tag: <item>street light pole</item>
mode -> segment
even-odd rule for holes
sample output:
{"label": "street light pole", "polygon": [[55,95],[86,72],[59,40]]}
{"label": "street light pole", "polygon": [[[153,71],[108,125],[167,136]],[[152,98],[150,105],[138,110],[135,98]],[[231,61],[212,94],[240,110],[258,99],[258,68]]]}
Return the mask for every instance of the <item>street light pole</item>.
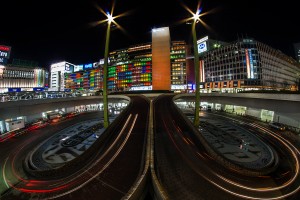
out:
{"label": "street light pole", "polygon": [[108,18],[108,20],[106,36],[105,50],[104,59],[103,77],[103,98],[104,116],[104,128],[107,128],[109,125],[108,108],[108,96],[107,87],[108,61],[109,42],[110,38],[110,28],[112,20],[112,18],[110,14],[107,14]]}
{"label": "street light pole", "polygon": [[194,20],[192,24],[193,45],[194,47],[194,58],[195,76],[195,96],[196,94],[195,105],[194,122],[194,126],[197,127],[199,126],[199,116],[200,98],[200,94],[199,87],[200,89],[199,78],[199,59],[197,42],[196,29],[196,24],[199,17],[198,13],[194,15]]}

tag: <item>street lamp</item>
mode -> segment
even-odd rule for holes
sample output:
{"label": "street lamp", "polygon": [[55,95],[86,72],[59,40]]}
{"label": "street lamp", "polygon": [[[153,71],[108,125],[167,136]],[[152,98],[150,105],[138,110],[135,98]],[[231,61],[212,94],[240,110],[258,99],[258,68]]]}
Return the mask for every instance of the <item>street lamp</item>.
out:
{"label": "street lamp", "polygon": [[[212,10],[201,14],[201,10],[200,6],[201,0],[199,3],[198,1],[197,12],[193,13],[187,6],[182,3],[181,4],[191,15],[192,13],[192,17],[189,18],[181,21],[184,22],[184,21],[188,24],[192,24],[193,48],[194,46],[194,56],[195,76],[195,94],[196,98],[195,103],[194,124],[195,128],[199,126],[199,118],[200,98],[200,84],[199,75],[200,77],[199,68],[200,68],[197,42],[196,29],[196,25],[199,21],[206,29],[212,30],[204,21],[200,19],[200,17],[215,11],[215,9]],[[194,22],[190,23],[192,19],[193,21]]]}
{"label": "street lamp", "polygon": [[199,126],[199,120],[200,96],[200,92],[199,87],[200,89],[199,78],[199,59],[197,42],[196,29],[196,24],[197,22],[198,24],[200,15],[199,16],[200,11],[199,8],[195,14],[193,14],[192,31],[193,40],[194,54],[194,58],[195,76],[195,97],[196,95],[195,104],[194,122],[194,126],[197,127]]}
{"label": "street lamp", "polygon": [[112,1],[113,4],[112,7],[111,13],[108,12],[104,12],[104,10],[96,4],[95,5],[96,8],[107,17],[107,19],[91,23],[92,27],[93,26],[108,22],[107,23],[107,28],[105,44],[104,60],[103,73],[103,100],[104,120],[104,126],[106,129],[109,125],[109,121],[108,114],[109,114],[108,109],[108,96],[107,87],[108,67],[108,57],[109,47],[110,35],[111,25],[112,23],[116,25],[117,28],[125,32],[125,30],[113,19],[118,18],[126,15],[130,12],[127,12],[120,14],[116,16],[113,16],[113,13],[115,5],[115,1]]}
{"label": "street lamp", "polygon": [[109,125],[109,121],[108,100],[107,83],[108,65],[108,56],[109,46],[110,34],[111,22],[112,22],[114,18],[112,16],[109,12],[106,13],[107,19],[107,29],[106,36],[105,49],[104,58],[103,77],[103,99],[104,117],[104,126],[106,129]]}

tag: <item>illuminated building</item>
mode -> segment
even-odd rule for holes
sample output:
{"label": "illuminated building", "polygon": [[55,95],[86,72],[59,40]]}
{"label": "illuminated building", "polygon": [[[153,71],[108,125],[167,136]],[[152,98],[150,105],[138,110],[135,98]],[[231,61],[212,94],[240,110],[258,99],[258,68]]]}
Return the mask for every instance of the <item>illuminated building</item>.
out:
{"label": "illuminated building", "polygon": [[241,39],[229,44],[221,46],[199,54],[200,58],[200,75],[201,79],[200,88],[202,92],[220,91],[223,92],[235,92],[240,90],[263,89],[292,89],[297,83],[297,74],[300,74],[300,65],[293,59],[287,56],[280,51],[272,48],[269,46],[253,39]]}
{"label": "illuminated building", "polygon": [[11,50],[11,47],[10,46],[0,45],[0,65],[6,64],[8,59],[9,59]]}
{"label": "illuminated building", "polygon": [[187,49],[186,43],[182,41],[173,41],[171,47],[171,51],[170,55],[171,61],[171,90],[178,90],[185,91],[187,88],[187,66],[186,61],[187,53],[186,49]]}
{"label": "illuminated building", "polygon": [[294,48],[296,59],[300,64],[300,43],[296,43],[294,44]]}
{"label": "illuminated building", "polygon": [[3,66],[5,65],[0,65],[0,93],[10,92],[14,92],[29,91],[35,90],[35,88],[44,88],[46,83],[47,83],[46,78],[48,74],[46,70],[39,67],[38,66],[34,67],[23,66],[11,64],[9,65]]}
{"label": "illuminated building", "polygon": [[118,50],[113,52],[109,53],[110,63],[108,69],[108,89],[116,91],[121,90],[152,90],[152,74],[151,51],[151,44],[140,44],[132,46],[127,49]]}
{"label": "illuminated building", "polygon": [[80,65],[76,65],[73,73],[66,73],[64,74],[65,78],[65,89],[78,90],[82,91],[83,90],[97,90],[102,89],[103,85],[102,86],[103,74],[102,68],[98,68],[98,67],[97,63],[92,64],[91,62],[90,64]]}
{"label": "illuminated building", "polygon": [[[183,41],[170,41],[169,27],[163,27],[165,28],[153,29],[152,34],[152,43],[148,43],[133,45],[127,48],[113,51],[109,53],[108,76],[107,84],[108,90],[113,91],[140,90],[162,90],[185,91],[187,87],[186,60],[186,52],[187,44]],[[81,70],[80,72],[68,73],[65,77],[65,87],[68,89],[77,89],[81,90],[88,89],[102,89],[102,65],[100,60],[99,67],[99,71],[91,73],[93,69],[84,69],[78,65],[74,67]],[[100,82],[98,85],[93,88],[89,85],[87,80],[91,77],[89,73],[94,74]],[[84,85],[84,77],[86,77],[85,81],[86,81]]]}
{"label": "illuminated building", "polygon": [[65,78],[64,74],[66,73],[70,73],[74,71],[74,64],[72,64],[64,61],[62,62],[56,63],[51,65],[50,74],[51,72],[50,86],[49,91],[64,91],[65,87]]}

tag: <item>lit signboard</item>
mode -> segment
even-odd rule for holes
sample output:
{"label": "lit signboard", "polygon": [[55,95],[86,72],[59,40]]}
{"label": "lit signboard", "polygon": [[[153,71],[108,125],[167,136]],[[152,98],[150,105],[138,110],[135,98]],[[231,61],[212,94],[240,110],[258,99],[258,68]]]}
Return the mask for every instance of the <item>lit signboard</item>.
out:
{"label": "lit signboard", "polygon": [[92,69],[93,67],[93,63],[88,63],[90,64],[84,64],[83,67],[84,70],[88,69]]}
{"label": "lit signboard", "polygon": [[64,61],[65,62],[62,62],[54,64],[51,65],[51,72],[73,72],[74,66],[74,65],[68,63]]}
{"label": "lit signboard", "polygon": [[198,53],[201,53],[207,51],[207,45],[206,41],[199,43],[198,46]]}
{"label": "lit signboard", "polygon": [[94,62],[93,64],[93,68],[98,68],[98,62]]}
{"label": "lit signboard", "polygon": [[21,88],[8,88],[8,92],[21,92]]}
{"label": "lit signboard", "polygon": [[83,70],[83,65],[75,65],[74,68],[74,72],[81,71]]}
{"label": "lit signboard", "polygon": [[153,28],[155,29],[152,29],[152,32],[156,33],[154,32],[160,32],[165,31],[165,28]]}
{"label": "lit signboard", "polygon": [[253,60],[252,56],[251,49],[245,49],[246,59],[247,75],[248,78],[254,78]]}
{"label": "lit signboard", "polygon": [[100,59],[99,64],[99,65],[103,65],[104,63],[104,59]]}
{"label": "lit signboard", "polygon": [[2,64],[6,64],[7,63],[7,59],[5,58],[1,58],[0,56],[0,63]]}
{"label": "lit signboard", "polygon": [[68,63],[66,63],[65,66],[65,71],[68,72],[73,72],[74,68],[74,65],[72,65]]}
{"label": "lit signboard", "polygon": [[234,81],[233,83],[233,87],[238,87],[238,81]]}
{"label": "lit signboard", "polygon": [[254,78],[254,74],[253,59],[251,50],[250,48],[248,52],[249,56],[250,70],[250,78]]}
{"label": "lit signboard", "polygon": [[197,44],[199,44],[203,42],[208,40],[208,36],[206,36],[202,38],[197,41]]}
{"label": "lit signboard", "polygon": [[178,89],[182,89],[182,90],[187,88],[187,85],[171,85],[171,89],[173,90]]}
{"label": "lit signboard", "polygon": [[152,90],[152,86],[139,86],[135,87],[131,87],[130,90],[135,90],[133,91],[138,90]]}
{"label": "lit signboard", "polygon": [[59,62],[61,63],[52,64],[51,67],[51,72],[53,72],[64,71],[65,69],[65,62]]}
{"label": "lit signboard", "polygon": [[204,89],[205,87],[205,83],[200,83],[199,86],[200,89]]}
{"label": "lit signboard", "polygon": [[37,87],[33,88],[33,91],[44,91],[44,88],[40,87]]}
{"label": "lit signboard", "polygon": [[3,58],[8,59],[10,57],[11,47],[2,45],[0,45],[0,58]]}

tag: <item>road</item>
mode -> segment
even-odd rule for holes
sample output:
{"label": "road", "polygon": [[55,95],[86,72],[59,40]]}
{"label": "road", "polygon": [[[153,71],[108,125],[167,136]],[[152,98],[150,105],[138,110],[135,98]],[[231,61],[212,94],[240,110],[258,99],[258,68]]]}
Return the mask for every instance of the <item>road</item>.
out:
{"label": "road", "polygon": [[172,95],[165,95],[157,98],[154,102],[154,138],[155,168],[158,179],[161,185],[168,195],[169,199],[242,199],[299,199],[299,183],[300,179],[299,174],[299,151],[291,141],[277,133],[249,120],[237,120],[229,117],[225,118],[221,115],[216,115],[212,117],[216,120],[219,118],[232,122],[247,129],[257,136],[267,145],[275,149],[279,156],[279,164],[275,171],[264,176],[250,176],[244,175],[219,163],[207,150],[199,135],[193,133],[193,130],[187,126],[187,123],[173,106]]}
{"label": "road", "polygon": [[[300,153],[298,149],[300,145],[280,132],[271,130],[262,124],[250,119],[225,115],[221,113],[215,113],[201,112],[201,120],[210,119],[211,124],[220,121],[224,124],[234,124],[245,130],[261,140],[265,145],[270,147],[279,156],[279,161],[273,171],[262,176],[246,175],[229,165],[224,165],[212,155],[201,135],[201,126],[198,131],[191,124],[176,108],[172,99],[174,94],[160,96],[153,100],[154,128],[154,156],[155,171],[159,182],[169,198],[173,200],[181,199],[209,199],[213,200],[226,199],[282,199],[295,200],[300,198],[299,191],[300,187],[299,166]],[[75,164],[57,169],[61,175],[48,173],[42,178],[24,172],[23,162],[26,155],[41,143],[59,131],[82,121],[100,117],[99,113],[87,113],[59,123],[54,126],[49,126],[0,143],[1,169],[1,200],[48,199],[60,199],[65,200],[82,199],[121,199],[131,191],[145,170],[145,161],[146,141],[148,132],[149,110],[149,100],[139,95],[132,95],[128,111],[124,111],[103,134],[90,148],[92,150],[81,155]]]}
{"label": "road", "polygon": [[79,121],[100,117],[98,113],[92,113],[81,115],[71,120],[65,121],[60,123],[55,126],[50,126],[16,138],[1,143],[0,149],[6,151],[0,151],[4,162],[1,164],[3,185],[12,187],[0,199],[15,199],[86,199],[90,200],[95,199],[120,199],[128,194],[144,170],[144,157],[146,142],[148,117],[149,107],[149,100],[140,96],[131,96],[131,101],[130,110],[117,120],[105,133],[105,140],[98,140],[90,147],[94,150],[92,155],[85,158],[84,153],[80,158],[82,162],[76,164],[76,166],[70,166],[69,170],[66,170],[64,177],[47,176],[43,179],[34,177],[25,173],[22,167],[22,162],[27,154],[40,143],[58,131],[74,124]]}

